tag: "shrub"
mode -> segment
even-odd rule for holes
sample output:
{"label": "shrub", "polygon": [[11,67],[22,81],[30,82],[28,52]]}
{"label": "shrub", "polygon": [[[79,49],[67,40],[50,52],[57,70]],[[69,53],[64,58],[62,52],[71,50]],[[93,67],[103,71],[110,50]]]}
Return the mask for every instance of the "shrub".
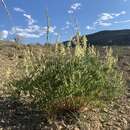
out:
{"label": "shrub", "polygon": [[70,110],[78,111],[87,104],[92,101],[99,101],[99,102],[112,100],[117,97],[121,95],[123,91],[123,86],[124,82],[122,77],[122,73],[117,70],[116,65],[116,59],[112,55],[112,50],[107,48],[107,53],[104,60],[100,60],[100,56],[96,51],[94,47],[81,46],[78,44],[75,48],[65,47],[60,44],[55,44],[55,53],[52,54],[52,51],[47,57],[41,58],[37,62],[37,64],[34,69],[25,76],[20,80],[14,80],[9,84],[15,86],[15,91],[23,95],[31,97],[34,103],[42,109],[49,112],[53,111],[54,112],[65,109]]}

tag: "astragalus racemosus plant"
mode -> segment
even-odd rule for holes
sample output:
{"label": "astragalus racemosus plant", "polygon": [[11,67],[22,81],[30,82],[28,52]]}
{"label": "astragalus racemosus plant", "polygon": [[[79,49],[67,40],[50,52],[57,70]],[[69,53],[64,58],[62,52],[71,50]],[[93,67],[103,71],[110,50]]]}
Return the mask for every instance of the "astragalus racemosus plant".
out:
{"label": "astragalus racemosus plant", "polygon": [[21,94],[18,96],[22,96],[24,94],[25,98],[27,94],[31,96],[32,102],[36,104],[39,108],[44,110],[48,112],[56,112],[60,110],[64,110],[78,111],[85,106],[90,103],[98,101],[99,102],[104,102],[112,100],[120,95],[123,91],[123,84],[124,84],[123,80],[122,75],[115,66],[116,64],[114,58],[111,54],[111,50],[107,53],[105,61],[106,62],[102,61],[94,46],[88,46],[86,36],[82,37],[79,35],[75,37],[78,39],[73,39],[69,42],[67,46],[65,46],[62,44],[56,44],[52,46],[53,50],[48,53],[46,57],[42,58],[38,61],[39,65],[29,73],[30,74],[25,76],[20,80],[14,80],[10,83],[15,87],[15,90]]}

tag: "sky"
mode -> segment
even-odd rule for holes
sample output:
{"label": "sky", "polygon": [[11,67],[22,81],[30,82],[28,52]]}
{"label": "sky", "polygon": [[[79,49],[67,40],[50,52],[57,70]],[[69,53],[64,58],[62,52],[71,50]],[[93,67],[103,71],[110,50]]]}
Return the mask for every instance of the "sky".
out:
{"label": "sky", "polygon": [[[0,0],[0,39],[3,40],[13,40],[16,36],[16,35],[20,37],[24,42],[33,43],[45,43],[46,41],[46,34],[47,26],[46,11],[50,19],[49,38],[50,43],[51,42],[55,42],[56,40],[60,40],[62,41],[70,39],[75,33],[76,31],[80,31],[82,35],[83,34],[88,34],[104,30],[126,29],[130,29],[130,0]],[[1,1],[4,1],[8,9],[9,13],[9,15],[6,11]]]}

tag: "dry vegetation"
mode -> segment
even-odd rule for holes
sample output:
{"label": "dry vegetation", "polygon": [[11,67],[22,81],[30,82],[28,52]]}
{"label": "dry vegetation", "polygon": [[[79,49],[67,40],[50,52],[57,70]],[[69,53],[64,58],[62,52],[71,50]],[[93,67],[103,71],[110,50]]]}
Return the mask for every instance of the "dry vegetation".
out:
{"label": "dry vegetation", "polygon": [[[70,43],[65,48],[62,44],[48,45],[43,46],[39,45],[20,45],[13,43],[0,42],[0,91],[0,127],[4,130],[8,129],[13,130],[38,130],[42,129],[49,130],[53,129],[58,130],[64,129],[67,130],[91,130],[124,130],[128,127],[130,119],[129,120],[130,114],[128,100],[126,96],[128,90],[125,86],[129,86],[130,68],[130,47],[113,47],[115,57],[111,48],[96,47],[100,54],[99,54],[95,47],[89,47],[85,45],[86,41],[85,37],[79,37],[75,43],[77,47],[72,48]],[[125,83],[124,76],[127,81],[127,85]]]}

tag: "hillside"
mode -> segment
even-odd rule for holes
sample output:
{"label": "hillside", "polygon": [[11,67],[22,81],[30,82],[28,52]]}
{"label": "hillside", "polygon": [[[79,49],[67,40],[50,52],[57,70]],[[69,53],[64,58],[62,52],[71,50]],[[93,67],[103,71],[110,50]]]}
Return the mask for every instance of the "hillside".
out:
{"label": "hillside", "polygon": [[110,30],[102,31],[95,33],[87,35],[88,40],[90,44],[97,45],[120,45],[120,46],[124,45],[122,46],[126,45],[130,45],[130,29],[125,29],[127,30]]}

